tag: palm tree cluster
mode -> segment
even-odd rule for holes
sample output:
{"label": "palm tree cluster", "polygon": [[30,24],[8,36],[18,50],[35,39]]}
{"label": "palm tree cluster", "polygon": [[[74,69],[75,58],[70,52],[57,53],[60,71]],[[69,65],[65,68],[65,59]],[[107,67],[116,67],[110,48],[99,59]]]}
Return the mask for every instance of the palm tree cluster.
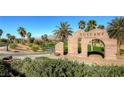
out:
{"label": "palm tree cluster", "polygon": [[33,35],[31,33],[26,31],[24,27],[19,27],[17,31],[18,31],[18,32],[22,38],[23,42],[25,41],[25,37],[27,37],[27,40],[29,43],[32,38],[31,36]]}
{"label": "palm tree cluster", "polygon": [[[104,26],[102,25],[98,25],[97,27],[97,23],[96,20],[89,20],[87,24],[86,23],[84,20],[80,20],[78,24],[79,25],[79,29],[83,29],[87,32],[94,29],[99,28],[100,29],[104,29]],[[87,26],[86,27],[86,25],[87,25]]]}
{"label": "palm tree cluster", "polygon": [[[66,22],[60,22],[60,25],[56,27],[58,28],[53,31],[56,38],[57,39],[60,41],[64,42],[67,41],[68,36],[71,35],[72,35],[73,32],[71,27],[69,26],[71,25]],[[84,29],[86,32],[91,30],[94,29],[99,28],[100,29],[104,29],[104,26],[102,25],[98,25],[97,27],[97,24],[95,20],[88,20],[90,21],[86,24],[87,23],[83,20],[80,20],[78,24],[79,28],[80,29]]]}
{"label": "palm tree cluster", "polygon": [[49,41],[48,38],[47,34],[45,34],[41,36],[42,41],[44,42],[48,42]]}

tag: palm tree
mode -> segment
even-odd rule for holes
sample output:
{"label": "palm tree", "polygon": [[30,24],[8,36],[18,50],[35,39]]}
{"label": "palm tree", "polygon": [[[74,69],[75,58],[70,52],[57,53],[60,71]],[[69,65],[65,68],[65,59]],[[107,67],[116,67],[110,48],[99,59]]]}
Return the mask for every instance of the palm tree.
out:
{"label": "palm tree", "polygon": [[48,38],[47,34],[44,34],[44,39],[47,43],[48,40]]}
{"label": "palm tree", "polygon": [[23,42],[24,40],[26,35],[26,31],[23,27],[19,27],[17,31],[18,31],[18,32],[22,38]]}
{"label": "palm tree", "polygon": [[14,42],[16,38],[14,35],[11,35],[10,37],[10,41]]}
{"label": "palm tree", "polygon": [[46,44],[49,40],[47,34],[45,34],[41,36],[42,41],[42,45],[43,47],[47,45]]}
{"label": "palm tree", "polygon": [[9,41],[13,43],[16,38],[15,36],[8,33],[6,35]]}
{"label": "palm tree", "polygon": [[78,24],[79,25],[79,29],[84,29],[85,27],[85,21],[81,20],[80,20]]}
{"label": "palm tree", "polygon": [[87,32],[91,29],[89,27],[85,27],[87,28],[83,31]]}
{"label": "palm tree", "polygon": [[117,39],[117,51],[118,53],[116,54],[120,55],[120,46],[124,39],[124,17],[118,17],[114,19],[109,23],[107,30],[108,34],[109,34],[110,38]]}
{"label": "palm tree", "polygon": [[60,26],[57,26],[57,28],[58,29],[54,30],[54,34],[56,37],[56,39],[58,39],[63,42],[67,40],[68,36],[68,35],[72,35],[73,31],[71,30],[70,25],[66,22],[60,22]]}
{"label": "palm tree", "polygon": [[3,30],[1,28],[0,31],[0,40],[2,35],[3,34]]}
{"label": "palm tree", "polygon": [[98,27],[96,28],[101,29],[105,29],[104,25],[98,25]]}
{"label": "palm tree", "polygon": [[8,33],[6,34],[6,35],[9,40],[11,35],[12,34]]}
{"label": "palm tree", "polygon": [[[87,28],[84,30],[87,32],[96,28],[97,25],[96,20],[89,20],[87,24]],[[90,43],[92,43],[91,46],[91,50],[93,50],[93,41]]]}
{"label": "palm tree", "polygon": [[88,30],[92,30],[96,28],[97,24],[95,20],[89,20],[89,23],[88,21],[87,26]]}
{"label": "palm tree", "polygon": [[10,43],[15,43],[16,37],[15,36],[10,34],[11,33],[7,33],[6,36],[8,38],[7,42],[7,46],[6,50],[8,51],[8,47]]}
{"label": "palm tree", "polygon": [[10,38],[11,34],[9,33],[7,33],[6,36],[8,38],[7,43],[6,51],[10,50],[8,48],[10,40]]}
{"label": "palm tree", "polygon": [[31,33],[29,31],[27,34],[28,43],[31,38]]}

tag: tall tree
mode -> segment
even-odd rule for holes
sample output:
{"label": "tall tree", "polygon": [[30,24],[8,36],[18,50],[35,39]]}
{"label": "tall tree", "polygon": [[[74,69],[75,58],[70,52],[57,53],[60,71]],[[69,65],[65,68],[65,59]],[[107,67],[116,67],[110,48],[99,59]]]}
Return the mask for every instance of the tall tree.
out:
{"label": "tall tree", "polygon": [[104,25],[98,25],[98,27],[96,28],[101,29],[105,29]]}
{"label": "tall tree", "polygon": [[28,43],[30,41],[31,37],[31,33],[29,31],[27,34]]}
{"label": "tall tree", "polygon": [[11,33],[7,33],[6,35],[8,39],[8,41],[13,43],[16,38],[15,36],[10,34]]}
{"label": "tall tree", "polygon": [[1,28],[0,31],[0,40],[2,35],[3,34],[3,30]]}
{"label": "tall tree", "polygon": [[8,45],[9,47],[10,38],[11,34],[9,33],[7,33],[6,36],[8,38],[7,42],[6,51],[8,51],[9,50]]}
{"label": "tall tree", "polygon": [[44,34],[44,39],[47,43],[48,40],[48,38],[47,34]]}
{"label": "tall tree", "polygon": [[56,37],[56,39],[58,39],[63,42],[67,40],[68,36],[68,35],[72,35],[73,32],[71,28],[70,29],[70,25],[66,22],[60,22],[60,25],[56,27],[58,28],[55,30],[54,29],[54,34]]}
{"label": "tall tree", "polygon": [[18,32],[22,38],[23,42],[24,40],[26,35],[26,31],[23,27],[19,27],[17,31],[18,31]]}
{"label": "tall tree", "polygon": [[8,39],[9,41],[11,34],[9,33],[7,33],[6,36]]}
{"label": "tall tree", "polygon": [[87,26],[88,30],[92,30],[96,28],[97,25],[96,20],[89,20],[87,24]]}
{"label": "tall tree", "polygon": [[80,20],[78,24],[79,25],[79,29],[84,29],[85,27],[85,21],[81,20]]}
{"label": "tall tree", "polygon": [[7,42],[7,46],[6,50],[8,51],[8,47],[10,43],[15,43],[16,37],[15,36],[10,34],[11,33],[7,33],[6,36],[8,38]]}
{"label": "tall tree", "polygon": [[49,40],[47,34],[45,34],[41,36],[42,42],[42,47],[46,46],[46,44]]}
{"label": "tall tree", "polygon": [[31,33],[29,31],[27,34],[27,38],[31,38]]}
{"label": "tall tree", "polygon": [[108,34],[109,34],[110,38],[117,39],[117,51],[118,53],[116,54],[120,55],[120,46],[124,39],[124,17],[118,17],[114,19],[109,23],[107,30]]}
{"label": "tall tree", "polygon": [[11,35],[10,37],[10,41],[14,42],[16,38],[14,35]]}

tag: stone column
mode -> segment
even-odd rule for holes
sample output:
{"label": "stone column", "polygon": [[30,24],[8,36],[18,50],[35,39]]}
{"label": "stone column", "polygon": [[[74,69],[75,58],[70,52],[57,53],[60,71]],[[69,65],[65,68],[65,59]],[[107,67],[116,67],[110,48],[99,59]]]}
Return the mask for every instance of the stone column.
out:
{"label": "stone column", "polygon": [[68,55],[77,55],[78,54],[77,50],[78,52],[78,40],[77,39],[73,37],[69,37],[68,40]]}
{"label": "stone column", "polygon": [[64,54],[64,43],[63,42],[59,42],[59,43],[55,45],[55,53],[58,53],[62,55]]}
{"label": "stone column", "polygon": [[117,40],[113,39],[109,39],[111,40],[106,41],[105,48],[105,59],[117,59],[117,54],[116,56],[117,52]]}
{"label": "stone column", "polygon": [[88,40],[84,39],[82,39],[81,42],[81,53],[82,57],[87,57],[87,56],[88,48],[87,50],[88,45],[86,44],[88,44]]}

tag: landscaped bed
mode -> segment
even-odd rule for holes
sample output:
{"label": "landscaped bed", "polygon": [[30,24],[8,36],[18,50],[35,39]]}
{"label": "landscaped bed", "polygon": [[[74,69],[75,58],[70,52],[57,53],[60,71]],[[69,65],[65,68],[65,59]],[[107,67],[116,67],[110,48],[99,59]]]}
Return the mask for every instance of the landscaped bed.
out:
{"label": "landscaped bed", "polygon": [[16,59],[14,60],[10,63],[6,63],[1,61],[0,64],[0,76],[18,76],[35,77],[97,77],[101,76],[103,77],[107,77],[111,76],[111,77],[115,76],[117,77],[124,76],[124,66],[112,66],[114,65],[108,66],[103,66],[93,65],[89,65],[82,63],[81,63],[70,61],[66,59],[52,59],[44,57],[39,57],[32,60],[31,58],[26,58],[22,60],[20,59]]}

